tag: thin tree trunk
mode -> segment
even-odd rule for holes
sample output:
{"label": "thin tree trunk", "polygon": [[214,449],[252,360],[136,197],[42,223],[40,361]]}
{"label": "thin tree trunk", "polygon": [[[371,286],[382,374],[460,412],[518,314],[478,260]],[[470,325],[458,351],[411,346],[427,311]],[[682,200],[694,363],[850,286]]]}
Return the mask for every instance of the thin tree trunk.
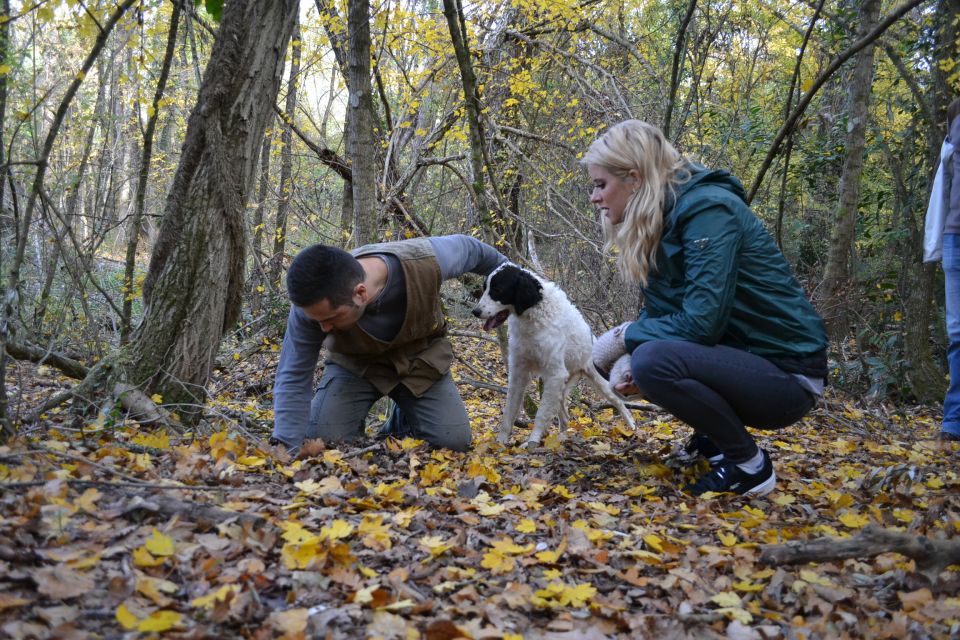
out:
{"label": "thin tree trunk", "polygon": [[294,122],[297,102],[297,89],[299,81],[301,52],[298,27],[295,27],[291,52],[291,60],[281,135],[281,164],[279,194],[273,236],[274,240],[269,272],[269,280],[273,289],[279,289],[286,241],[288,211],[293,191],[292,171],[293,167],[292,145],[293,141],[292,127]]}
{"label": "thin tree trunk", "polygon": [[474,206],[478,220],[483,228],[491,231],[493,226],[486,197],[483,156],[484,137],[480,119],[480,108],[476,77],[471,62],[464,17],[461,3],[457,0],[443,0],[444,11],[460,72],[467,120],[470,138],[470,161],[472,176],[471,186]]}
{"label": "thin tree trunk", "polygon": [[254,317],[259,316],[264,300],[264,290],[267,286],[266,267],[263,253],[264,219],[270,176],[270,160],[273,136],[268,123],[260,154],[260,167],[259,184],[256,198],[257,204],[254,214],[253,222],[252,261],[252,272],[249,285],[251,293],[251,310]]}
{"label": "thin tree trunk", "polygon": [[124,274],[122,314],[120,320],[120,340],[122,345],[128,342],[132,328],[132,306],[135,295],[134,275],[136,263],[136,254],[140,239],[153,146],[153,139],[160,113],[160,102],[164,94],[174,53],[180,19],[181,5],[180,0],[174,0],[166,48],[156,88],[143,137],[143,147],[139,166],[135,197],[135,209],[128,228],[129,235],[126,249]]}
{"label": "thin tree trunk", "polygon": [[[853,251],[860,192],[860,182],[863,168],[867,121],[869,117],[869,99],[873,76],[874,44],[870,43],[860,52],[849,82],[847,117],[848,121],[843,164],[840,180],[838,200],[830,242],[824,279],[819,288],[820,311],[824,318],[831,339],[839,340],[846,336],[849,330],[849,302],[852,296],[853,276],[851,262]],[[879,0],[864,0],[860,5],[860,23],[857,35],[862,38],[872,31],[879,15]]]}
{"label": "thin tree trunk", "polygon": [[188,120],[185,140],[144,285],[145,315],[127,348],[88,379],[106,376],[112,389],[120,381],[162,396],[164,404],[179,405],[178,411],[187,424],[196,421],[205,398],[205,387],[223,333],[240,317],[246,237],[244,214],[266,126],[272,114],[281,79],[283,60],[299,7],[296,0],[232,0],[225,4],[223,16],[195,106]]}
{"label": "thin tree trunk", "polygon": [[665,137],[670,138],[671,121],[678,88],[686,38],[686,33],[696,8],[697,0],[690,0],[684,17],[679,26],[674,47],[674,56],[671,71],[671,79],[667,104],[665,109],[663,131]]}
{"label": "thin tree trunk", "polygon": [[348,13],[349,49],[347,53],[347,81],[349,93],[347,140],[348,156],[352,165],[352,195],[353,227],[355,243],[359,245],[374,241],[377,235],[376,222],[377,203],[376,182],[375,138],[373,130],[374,120],[371,79],[370,54],[371,42],[369,0],[348,0]]}
{"label": "thin tree trunk", "polygon": [[[8,74],[3,74],[0,78],[0,164],[3,168],[0,172],[0,232],[7,230],[6,202],[5,191],[6,181],[9,170],[6,166],[6,140],[3,134],[5,130],[5,115],[7,99],[7,86]],[[6,355],[4,350],[0,355],[0,443],[6,442],[10,436],[15,435],[8,413],[8,402],[5,379]],[[10,5],[9,0],[2,0],[2,16],[3,20],[0,24],[0,59],[6,60],[9,51],[10,21]],[[8,314],[5,308],[0,313],[0,317],[3,321],[0,325],[0,344],[5,345],[12,337],[10,321],[12,313]],[[2,266],[3,258],[2,250],[0,250],[0,266]],[[5,241],[0,243],[0,247],[5,246]],[[5,300],[3,306],[8,306]]]}

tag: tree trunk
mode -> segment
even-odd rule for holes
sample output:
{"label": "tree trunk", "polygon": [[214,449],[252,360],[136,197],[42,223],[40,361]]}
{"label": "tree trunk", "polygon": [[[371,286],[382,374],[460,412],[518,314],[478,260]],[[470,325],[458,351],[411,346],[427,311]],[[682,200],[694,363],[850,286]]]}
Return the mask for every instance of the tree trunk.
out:
{"label": "tree trunk", "polygon": [[680,80],[680,74],[685,46],[687,30],[696,7],[697,0],[690,0],[684,17],[677,32],[674,48],[674,55],[671,70],[671,80],[667,104],[665,110],[663,129],[664,136],[670,138],[671,121],[676,100],[676,95]]}
{"label": "tree trunk", "polygon": [[283,60],[299,8],[296,0],[232,0],[225,4],[222,21],[210,56],[196,104],[188,120],[185,140],[144,284],[145,315],[128,348],[119,354],[112,376],[163,397],[164,404],[180,405],[179,412],[187,423],[195,422],[205,398],[205,387],[223,332],[238,319],[241,307],[246,232],[243,221],[266,125],[272,114],[281,79]]}
{"label": "tree trunk", "polygon": [[267,284],[267,264],[262,250],[264,233],[266,202],[269,188],[270,170],[270,160],[273,136],[269,129],[269,125],[262,144],[260,156],[259,184],[256,198],[257,203],[252,224],[253,234],[252,251],[253,257],[251,274],[249,284],[252,316],[259,316],[264,305],[264,295]]}
{"label": "tree trunk", "polygon": [[461,76],[466,114],[470,136],[470,160],[472,176],[472,193],[477,220],[484,229],[490,230],[492,226],[486,196],[483,154],[484,138],[480,120],[480,109],[476,78],[471,62],[464,17],[459,0],[443,0],[444,11]]}
{"label": "tree trunk", "polygon": [[[851,257],[853,251],[860,192],[860,182],[863,166],[870,91],[873,75],[874,44],[870,43],[860,52],[849,82],[848,105],[848,120],[844,159],[839,188],[838,201],[829,248],[825,276],[820,288],[820,311],[824,318],[829,335],[833,341],[842,339],[849,332],[849,301],[851,297],[852,276]],[[858,30],[858,38],[865,37],[874,27],[879,17],[879,0],[864,0],[860,5],[860,24]]]}
{"label": "tree trunk", "polygon": [[129,339],[132,328],[132,304],[135,297],[134,275],[136,262],[136,254],[141,232],[150,167],[152,158],[154,134],[161,107],[160,102],[164,94],[175,49],[180,16],[180,2],[175,1],[172,8],[169,31],[164,56],[147,123],[143,136],[143,146],[139,165],[133,216],[128,227],[128,236],[125,259],[122,313],[120,320],[120,344],[125,344]]}
{"label": "tree trunk", "polygon": [[[4,74],[0,79],[0,164],[3,168],[0,172],[0,231],[5,231],[9,229],[6,207],[5,188],[7,176],[9,170],[6,165],[6,141],[4,135],[8,74]],[[6,442],[9,437],[15,434],[8,414],[8,403],[5,374],[6,364],[6,353],[0,353],[0,443]],[[9,47],[10,21],[10,5],[9,0],[2,0],[2,15],[3,21],[0,25],[0,59],[6,60]],[[0,340],[5,345],[12,337],[11,327],[9,321],[13,317],[7,315],[4,310],[0,309],[0,316],[4,321],[0,326]]]}
{"label": "tree trunk", "polygon": [[293,164],[292,155],[292,126],[295,121],[295,115],[297,99],[297,87],[299,82],[301,49],[297,27],[294,29],[294,42],[291,48],[291,61],[281,136],[281,164],[279,194],[274,230],[274,242],[269,274],[271,286],[275,289],[279,289],[287,231],[287,216],[293,188],[292,173]]}
{"label": "tree trunk", "polygon": [[371,42],[369,4],[368,0],[348,0],[348,13],[349,48],[347,55],[349,102],[348,110],[347,147],[352,169],[353,227],[355,243],[360,245],[375,241],[377,237],[376,220],[377,206],[374,122],[371,79],[370,54]]}

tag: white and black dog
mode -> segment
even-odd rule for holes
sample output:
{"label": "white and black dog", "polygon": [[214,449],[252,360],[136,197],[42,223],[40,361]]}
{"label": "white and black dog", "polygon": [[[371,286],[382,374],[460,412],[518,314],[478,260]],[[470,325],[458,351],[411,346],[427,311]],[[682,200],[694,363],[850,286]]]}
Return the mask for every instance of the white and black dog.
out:
{"label": "white and black dog", "polygon": [[527,444],[539,443],[553,418],[559,417],[562,437],[567,425],[566,399],[570,390],[583,377],[588,378],[617,409],[633,430],[635,425],[632,415],[593,366],[591,354],[593,334],[581,314],[557,285],[511,263],[504,263],[487,276],[484,292],[472,314],[485,321],[483,328],[490,331],[509,319],[509,367],[507,399],[498,440],[502,445],[508,442],[527,386],[535,375],[543,379],[542,399]]}

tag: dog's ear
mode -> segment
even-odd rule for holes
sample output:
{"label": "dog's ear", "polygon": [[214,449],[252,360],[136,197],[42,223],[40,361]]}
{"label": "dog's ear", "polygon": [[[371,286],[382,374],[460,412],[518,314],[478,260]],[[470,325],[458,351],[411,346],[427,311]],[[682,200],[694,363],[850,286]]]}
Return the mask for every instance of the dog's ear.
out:
{"label": "dog's ear", "polygon": [[543,298],[542,289],[542,285],[534,276],[520,269],[516,280],[513,295],[513,306],[518,316],[523,314],[526,310],[538,304]]}

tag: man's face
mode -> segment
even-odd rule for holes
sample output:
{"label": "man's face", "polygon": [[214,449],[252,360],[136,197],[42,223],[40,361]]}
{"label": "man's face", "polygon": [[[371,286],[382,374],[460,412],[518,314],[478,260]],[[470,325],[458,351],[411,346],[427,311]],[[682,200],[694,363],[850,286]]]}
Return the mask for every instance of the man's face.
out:
{"label": "man's face", "polygon": [[357,323],[364,311],[364,297],[356,292],[351,303],[333,307],[328,299],[323,299],[307,307],[302,307],[304,314],[311,319],[319,323],[322,329],[326,332],[347,330]]}

